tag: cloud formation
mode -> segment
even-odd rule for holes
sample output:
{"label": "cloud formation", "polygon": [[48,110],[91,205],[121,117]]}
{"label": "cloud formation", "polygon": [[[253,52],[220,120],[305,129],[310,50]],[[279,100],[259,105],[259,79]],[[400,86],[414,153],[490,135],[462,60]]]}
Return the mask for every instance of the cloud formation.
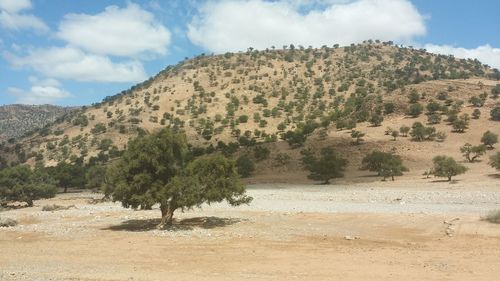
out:
{"label": "cloud formation", "polygon": [[[31,49],[24,53],[4,53],[4,57],[16,68],[29,68],[47,77],[88,82],[139,82],[148,78],[141,61],[152,57],[166,54],[171,40],[171,33],[166,27],[157,22],[153,14],[130,2],[126,7],[109,6],[102,12],[94,15],[86,14],[69,14],[64,17],[55,36],[64,42],[64,46],[56,46]],[[9,4],[8,9],[12,11],[17,11],[27,6]]]}
{"label": "cloud formation", "polygon": [[11,54],[7,54],[6,57],[14,67],[28,67],[48,77],[81,81],[110,82],[136,82],[144,80],[147,76],[141,63],[137,61],[129,61],[122,63],[114,63],[108,57],[86,53],[77,48],[67,46],[65,47],[54,47],[46,49],[36,49],[29,51],[28,55],[21,57]]}
{"label": "cloud formation", "polygon": [[500,69],[500,48],[494,48],[488,44],[471,49],[469,49],[447,45],[441,45],[427,44],[423,47],[429,52],[447,55],[452,55],[458,58],[468,58],[477,59],[483,63],[487,64],[494,68]]}
{"label": "cloud formation", "polygon": [[116,6],[109,6],[102,12],[94,15],[82,14],[70,14],[66,15],[60,24],[57,36],[71,45],[95,54],[106,55],[124,56],[128,57],[133,56],[137,56],[148,52],[156,54],[165,55],[171,40],[171,35],[168,29],[156,21],[154,15],[135,4],[130,4],[124,8],[120,8]]}
{"label": "cloud formation", "polygon": [[32,29],[39,32],[47,32],[49,29],[47,25],[40,19],[30,14],[22,14],[21,11],[33,8],[30,0],[0,0],[0,26],[5,29],[17,31],[27,29]]}
{"label": "cloud formation", "polygon": [[35,77],[30,77],[30,82],[32,83],[32,87],[28,90],[24,90],[19,88],[11,87],[7,89],[8,93],[17,97],[16,103],[24,104],[48,104],[52,103],[57,100],[65,98],[71,97],[70,93],[60,87],[60,83],[56,80],[53,79],[41,80]]}
{"label": "cloud formation", "polygon": [[336,44],[345,45],[369,39],[391,40],[404,43],[411,43],[413,39],[426,33],[424,18],[409,0],[361,0],[353,1],[317,0],[313,2],[327,6],[322,9],[315,9],[304,11],[300,7],[308,4],[300,0],[285,0],[270,2],[262,0],[239,0],[237,1],[211,1],[206,3],[200,8],[198,13],[188,25],[188,38],[195,44],[213,52],[220,53],[228,51],[242,51],[249,47],[264,49],[273,45],[279,47],[290,44],[319,47],[323,45],[331,45]]}

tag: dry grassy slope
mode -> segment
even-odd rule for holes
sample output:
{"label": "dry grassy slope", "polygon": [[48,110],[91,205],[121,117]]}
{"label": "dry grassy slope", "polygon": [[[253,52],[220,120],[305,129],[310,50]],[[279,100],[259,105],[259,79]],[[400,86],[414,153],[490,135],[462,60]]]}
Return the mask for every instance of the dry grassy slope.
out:
{"label": "dry grassy slope", "polygon": [[[53,165],[73,155],[80,156],[83,151],[88,151],[86,159],[99,153],[98,142],[109,137],[119,149],[123,149],[129,139],[136,136],[138,127],[150,132],[166,126],[179,127],[186,131],[189,141],[196,146],[205,146],[222,141],[227,142],[236,141],[236,129],[242,133],[249,130],[254,138],[256,129],[266,133],[279,135],[278,124],[282,122],[287,123],[285,131],[294,128],[306,119],[320,120],[320,116],[326,116],[337,109],[341,111],[345,106],[345,100],[356,92],[365,92],[372,101],[364,104],[358,111],[372,112],[380,100],[397,103],[396,113],[387,116],[381,127],[371,128],[365,122],[357,125],[366,135],[366,144],[359,146],[350,145],[349,131],[337,131],[330,125],[328,139],[320,141],[314,135],[306,145],[319,146],[333,144],[352,161],[349,174],[357,174],[356,168],[361,155],[373,148],[396,148],[416,173],[425,168],[433,155],[440,152],[457,156],[458,147],[466,141],[477,143],[481,134],[487,128],[499,131],[498,124],[487,120],[488,110],[494,103],[490,98],[482,113],[481,121],[473,120],[471,128],[464,134],[451,134],[449,126],[442,124],[437,126],[439,130],[447,131],[449,138],[443,143],[432,142],[416,143],[402,138],[395,142],[383,133],[387,126],[398,128],[403,124],[410,125],[416,120],[404,118],[403,113],[408,105],[407,93],[412,89],[425,94],[427,100],[452,85],[454,89],[449,94],[454,99],[467,100],[469,96],[489,91],[495,83],[484,78],[491,70],[476,61],[457,60],[449,57],[433,55],[419,50],[399,48],[383,44],[362,44],[354,47],[301,50],[284,50],[253,52],[194,58],[162,72],[153,79],[105,102],[82,110],[80,114],[88,117],[88,125],[83,127],[71,124],[78,114],[52,127],[52,132],[63,131],[60,135],[35,136],[22,140],[25,150],[32,155],[42,154],[46,165]],[[274,164],[269,160],[259,165],[258,178],[281,180],[294,175],[303,180],[298,163],[299,150],[290,150],[287,144],[279,141],[268,145],[274,148],[273,155],[283,150],[292,156],[292,162],[286,167],[267,169]],[[256,112],[262,117],[265,109],[274,110],[281,116],[261,118],[267,122],[264,128],[252,119]],[[205,123],[213,124],[214,134],[210,140],[204,139],[200,133],[206,127]],[[233,117],[227,115],[227,107],[231,100],[239,100]],[[106,123],[106,133],[95,134],[90,131],[99,123]],[[253,102],[253,98],[262,94],[268,103],[267,107]],[[249,116],[247,123],[229,125],[241,115]],[[63,146],[58,146],[66,135],[69,140],[82,137]],[[462,74],[472,79],[462,80],[442,80],[449,77],[458,78]],[[344,83],[349,88],[344,91],[338,90]],[[172,116],[161,123],[165,113]],[[56,149],[47,149],[49,143],[56,145]],[[286,105],[292,105],[289,113],[285,109]],[[470,112],[471,108],[464,108],[463,112]],[[27,161],[35,163],[34,156]],[[485,85],[480,90],[479,82]],[[330,89],[336,92],[330,96]],[[264,138],[256,138],[261,143]],[[415,84],[424,80],[430,81]]]}

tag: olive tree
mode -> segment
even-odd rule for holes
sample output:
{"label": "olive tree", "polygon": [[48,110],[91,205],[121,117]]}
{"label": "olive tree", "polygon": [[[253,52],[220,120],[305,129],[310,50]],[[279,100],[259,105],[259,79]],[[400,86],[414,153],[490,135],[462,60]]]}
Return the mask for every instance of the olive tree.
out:
{"label": "olive tree", "polygon": [[460,148],[460,151],[467,161],[471,163],[481,156],[486,153],[486,147],[484,144],[475,146],[469,143],[466,143],[465,145]]}
{"label": "olive tree", "polygon": [[389,176],[394,182],[394,177],[403,175],[403,172],[408,171],[408,168],[403,165],[403,162],[400,156],[385,152],[376,150],[373,151],[362,159],[362,163],[361,170],[367,170],[375,172],[380,176],[382,176],[384,181]]}
{"label": "olive tree", "polygon": [[456,162],[454,158],[442,155],[441,156],[437,156],[433,158],[433,166],[432,170],[434,175],[438,177],[446,177],[451,182],[452,177],[461,174],[465,173],[468,169],[466,167]]}
{"label": "olive tree", "polygon": [[481,142],[485,145],[492,149],[494,144],[498,143],[498,135],[493,133],[492,132],[488,130],[483,135],[481,139]]}
{"label": "olive tree", "polygon": [[178,209],[182,210],[199,207],[204,203],[220,202],[225,200],[234,206],[250,202],[252,198],[245,195],[245,188],[240,182],[235,163],[222,156],[205,156],[191,160],[185,134],[175,133],[168,129],[163,129],[157,133],[140,137],[129,142],[128,148],[120,159],[108,168],[106,193],[115,201],[120,201],[124,207],[131,207],[135,209],[151,209],[155,204],[159,204],[162,218],[159,228],[172,224],[174,212]]}
{"label": "olive tree", "polygon": [[497,152],[496,154],[490,157],[490,161],[489,163],[492,167],[498,169],[496,170],[500,170],[500,152]]}

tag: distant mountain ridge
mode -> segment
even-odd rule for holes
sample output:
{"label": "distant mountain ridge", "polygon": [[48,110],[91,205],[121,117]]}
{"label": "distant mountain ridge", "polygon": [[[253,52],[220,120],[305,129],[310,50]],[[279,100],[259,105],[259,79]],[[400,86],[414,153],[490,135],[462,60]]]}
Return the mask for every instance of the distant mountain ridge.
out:
{"label": "distant mountain ridge", "polygon": [[0,106],[0,140],[4,140],[21,137],[27,133],[43,127],[55,121],[71,111],[76,107],[65,107],[50,105],[31,105],[13,104],[11,105],[6,105]]}

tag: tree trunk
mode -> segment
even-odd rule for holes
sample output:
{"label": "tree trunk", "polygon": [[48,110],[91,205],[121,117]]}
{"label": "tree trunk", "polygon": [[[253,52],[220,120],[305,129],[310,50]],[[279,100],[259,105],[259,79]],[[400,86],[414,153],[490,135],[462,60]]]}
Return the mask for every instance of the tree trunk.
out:
{"label": "tree trunk", "polygon": [[33,200],[29,199],[27,199],[26,202],[28,206],[29,207],[33,207]]}
{"label": "tree trunk", "polygon": [[394,179],[394,175],[391,175],[392,181],[396,180]]}
{"label": "tree trunk", "polygon": [[448,181],[451,181],[452,177],[453,176],[448,176]]}
{"label": "tree trunk", "polygon": [[162,229],[166,226],[171,226],[173,221],[173,216],[175,209],[171,204],[165,204],[167,205],[162,204],[160,207],[161,212],[162,214],[162,218],[160,223],[157,227],[158,229]]}
{"label": "tree trunk", "polygon": [[64,191],[62,192],[67,193],[67,191],[68,187],[66,186],[64,186]]}

